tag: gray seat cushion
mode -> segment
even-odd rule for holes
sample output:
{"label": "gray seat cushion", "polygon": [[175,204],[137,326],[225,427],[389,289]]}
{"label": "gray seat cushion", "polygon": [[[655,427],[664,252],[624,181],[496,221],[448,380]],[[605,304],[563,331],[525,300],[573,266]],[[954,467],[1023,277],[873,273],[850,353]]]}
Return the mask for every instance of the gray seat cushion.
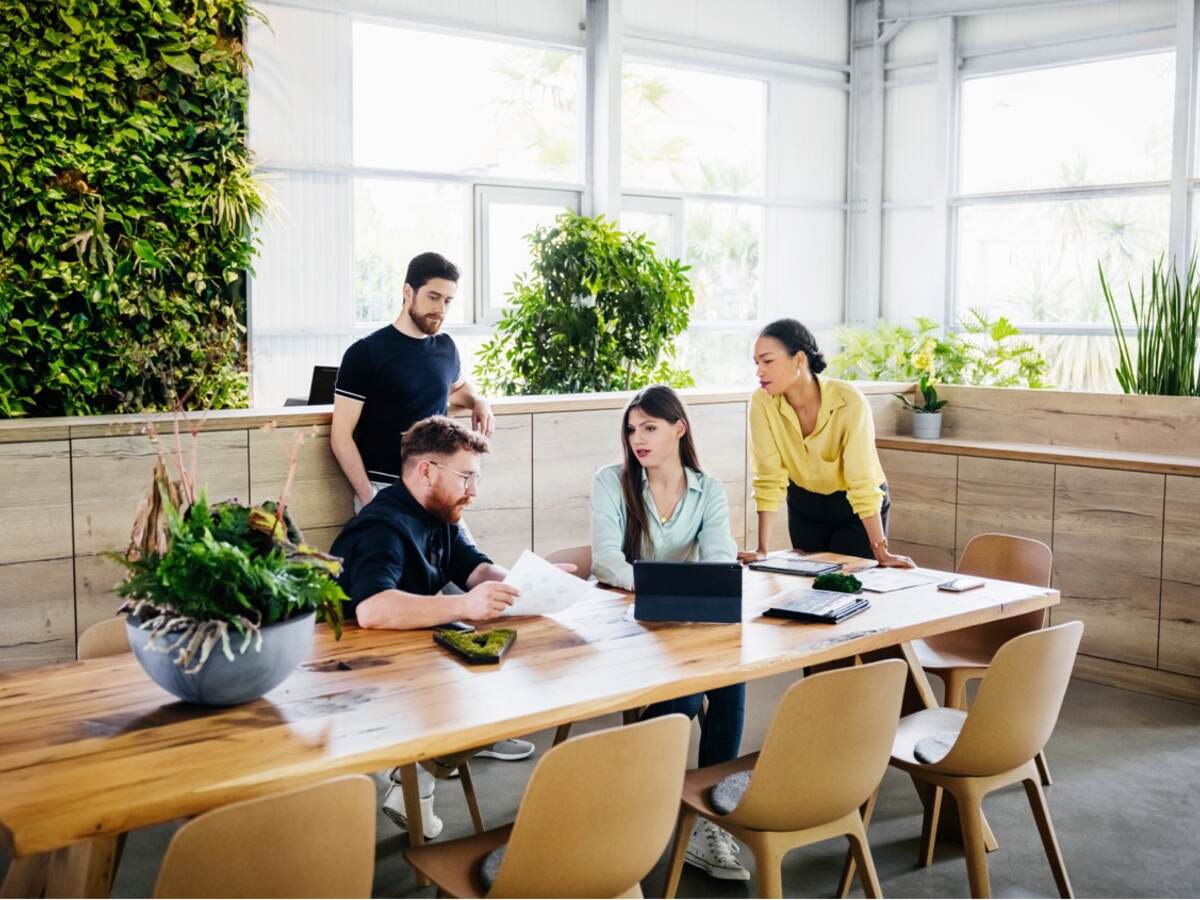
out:
{"label": "gray seat cushion", "polygon": [[913,750],[914,756],[919,762],[926,764],[933,764],[942,760],[949,752],[958,737],[958,732],[947,732],[927,736],[916,743]]}
{"label": "gray seat cushion", "polygon": [[747,770],[729,775],[711,788],[709,800],[715,810],[724,815],[730,814],[740,802],[750,782],[751,771]]}
{"label": "gray seat cushion", "polygon": [[494,883],[497,876],[507,848],[507,844],[501,844],[488,854],[482,861],[480,871],[480,878],[486,889],[490,890]]}

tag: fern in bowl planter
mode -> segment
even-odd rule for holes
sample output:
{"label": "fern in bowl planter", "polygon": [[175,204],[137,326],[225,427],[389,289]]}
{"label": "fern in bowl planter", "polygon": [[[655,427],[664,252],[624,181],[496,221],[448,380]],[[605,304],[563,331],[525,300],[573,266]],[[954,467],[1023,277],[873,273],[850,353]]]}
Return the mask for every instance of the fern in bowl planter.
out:
{"label": "fern in bowl planter", "polygon": [[259,697],[282,682],[309,653],[316,617],[326,619],[340,638],[342,590],[336,580],[340,560],[307,546],[286,512],[286,498],[296,467],[296,449],[281,500],[249,506],[233,501],[210,503],[181,463],[177,480],[170,479],[161,451],[149,490],[136,515],[131,543],[123,554],[109,554],[128,570],[117,592],[127,600],[121,611],[127,613],[127,632],[133,651],[151,678],[178,698],[201,705],[229,706]]}
{"label": "fern in bowl planter", "polygon": [[924,370],[919,377],[917,388],[919,402],[913,402],[906,394],[894,394],[902,403],[914,413],[913,422],[913,436],[922,439],[936,439],[940,437],[942,415],[941,411],[949,401],[939,399],[932,377],[928,372]]}

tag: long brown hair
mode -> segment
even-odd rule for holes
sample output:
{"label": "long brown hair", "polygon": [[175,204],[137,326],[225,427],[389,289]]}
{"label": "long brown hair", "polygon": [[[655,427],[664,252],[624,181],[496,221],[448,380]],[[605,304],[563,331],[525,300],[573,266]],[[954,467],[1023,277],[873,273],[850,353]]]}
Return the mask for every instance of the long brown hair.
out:
{"label": "long brown hair", "polygon": [[643,467],[631,448],[628,433],[630,413],[635,409],[641,410],[646,416],[667,421],[673,425],[682,421],[686,427],[679,444],[680,457],[683,467],[701,471],[686,405],[676,392],[666,385],[654,384],[644,388],[631,399],[625,408],[622,420],[620,436],[624,457],[621,479],[626,511],[626,521],[622,549],[627,561],[632,562],[641,558],[648,529],[648,514],[643,494]]}

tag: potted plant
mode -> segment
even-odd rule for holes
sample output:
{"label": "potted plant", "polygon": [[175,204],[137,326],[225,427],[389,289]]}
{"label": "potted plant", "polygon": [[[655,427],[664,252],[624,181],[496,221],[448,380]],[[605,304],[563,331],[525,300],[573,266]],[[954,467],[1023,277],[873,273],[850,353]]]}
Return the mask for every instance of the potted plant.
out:
{"label": "potted plant", "polygon": [[913,411],[913,437],[921,439],[936,439],[940,437],[942,415],[941,410],[949,401],[939,399],[931,375],[928,371],[923,371],[919,377],[918,383],[919,403],[915,403],[902,393],[895,395],[904,405]]}
{"label": "potted plant", "polygon": [[286,512],[286,498],[296,468],[297,444],[280,501],[248,506],[233,500],[211,504],[178,457],[179,479],[171,480],[161,448],[150,487],[136,514],[131,543],[123,554],[110,554],[128,570],[117,592],[128,600],[120,610],[127,614],[127,632],[134,654],[153,680],[183,701],[224,707],[254,699],[279,685],[310,652],[316,617],[324,617],[340,639],[342,590],[335,579],[341,561],[308,546]]}
{"label": "potted plant", "polygon": [[695,385],[690,373],[674,365],[675,339],[686,330],[695,298],[687,276],[688,267],[675,260],[660,258],[645,234],[623,232],[603,218],[564,212],[551,227],[538,227],[528,238],[531,249],[531,272],[517,278],[493,337],[481,346],[475,371],[477,382],[485,394],[521,395],[634,390],[656,381],[685,388]]}

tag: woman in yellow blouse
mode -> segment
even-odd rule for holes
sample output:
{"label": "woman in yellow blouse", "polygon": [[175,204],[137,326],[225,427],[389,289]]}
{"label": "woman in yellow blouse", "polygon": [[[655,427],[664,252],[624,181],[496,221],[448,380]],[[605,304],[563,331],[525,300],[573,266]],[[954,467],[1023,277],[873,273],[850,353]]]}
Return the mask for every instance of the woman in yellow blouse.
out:
{"label": "woman in yellow blouse", "polygon": [[761,389],[754,392],[750,406],[753,482],[758,521],[758,545],[756,553],[739,554],[743,558],[756,558],[766,553],[774,514],[786,499],[791,546],[809,552],[829,551],[877,560],[881,566],[912,568],[913,560],[888,551],[886,532],[889,503],[885,476],[877,454],[871,408],[862,393],[849,383],[819,375],[827,365],[809,329],[794,319],[780,319],[766,326],[755,341],[754,356]]}

